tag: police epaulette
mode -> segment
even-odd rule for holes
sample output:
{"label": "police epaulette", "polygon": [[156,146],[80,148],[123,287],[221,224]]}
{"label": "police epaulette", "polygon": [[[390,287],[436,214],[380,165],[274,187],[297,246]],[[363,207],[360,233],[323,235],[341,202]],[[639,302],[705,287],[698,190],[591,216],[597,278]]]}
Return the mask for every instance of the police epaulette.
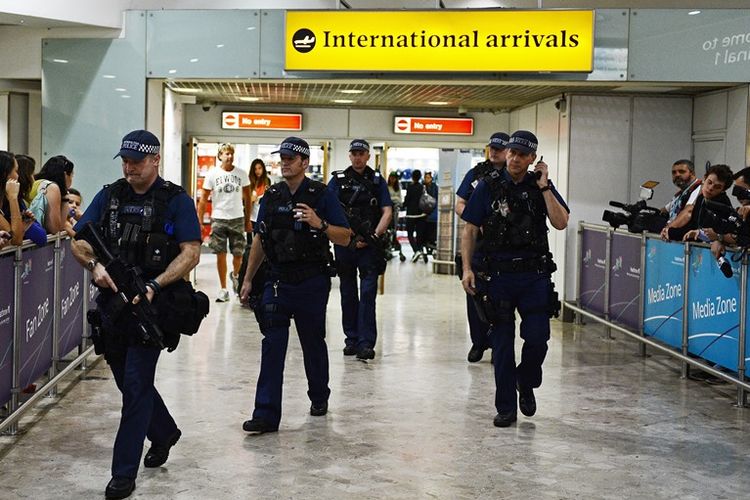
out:
{"label": "police epaulette", "polygon": [[492,171],[487,174],[487,176],[493,179],[496,179],[500,178],[501,173],[502,172],[496,169],[493,169]]}
{"label": "police epaulette", "polygon": [[345,171],[340,170],[339,171],[335,171],[332,173],[332,177],[334,177],[338,179],[344,179],[346,176],[344,172]]}

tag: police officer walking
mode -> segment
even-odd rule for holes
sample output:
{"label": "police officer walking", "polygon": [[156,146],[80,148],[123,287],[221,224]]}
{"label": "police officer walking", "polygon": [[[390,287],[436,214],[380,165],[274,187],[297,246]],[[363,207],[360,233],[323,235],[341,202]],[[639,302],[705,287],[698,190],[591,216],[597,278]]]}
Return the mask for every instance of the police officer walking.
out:
{"label": "police officer walking", "polygon": [[[159,175],[160,141],[147,130],[135,130],[123,138],[118,156],[122,159],[123,178],[99,191],[75,227],[79,233],[89,221],[101,232],[108,251],[128,264],[140,267],[146,284],[146,299],[151,302],[164,288],[176,283],[198,264],[200,255],[200,229],[193,201],[181,187],[165,181]],[[166,462],[171,447],[179,440],[181,433],[154,385],[155,371],[161,348],[151,339],[139,335],[139,324],[127,307],[122,314],[105,322],[101,333],[105,356],[122,396],[122,410],[120,423],[114,445],[111,480],[104,491],[107,499],[127,498],[133,492],[145,437],[151,441],[151,447],[143,461],[145,467],[158,467]],[[94,282],[102,291],[97,298],[98,310],[105,310],[118,289],[88,241],[73,241],[72,251],[75,258],[91,272]]]}
{"label": "police officer walking", "polygon": [[[490,158],[478,164],[467,172],[456,193],[455,212],[459,217],[463,214],[467,203],[479,182],[487,177],[491,172],[503,169],[506,163],[506,154],[509,137],[505,132],[497,132],[492,135],[488,144]],[[479,362],[482,358],[485,350],[491,347],[488,335],[490,326],[479,317],[471,295],[467,293],[466,298],[467,314],[472,345],[467,356],[468,362],[473,363]],[[474,268],[474,263],[481,262],[483,255],[481,248],[481,232],[479,240],[475,246],[472,265]],[[462,259],[457,262],[462,267]],[[458,278],[463,277],[462,272]]]}
{"label": "police officer walking", "polygon": [[[490,335],[493,350],[496,388],[494,426],[508,427],[517,420],[517,407],[528,418],[536,413],[536,402],[533,390],[542,384],[542,362],[546,355],[550,333],[549,318],[559,306],[550,276],[555,269],[549,250],[546,220],[556,229],[567,228],[569,209],[548,178],[548,166],[540,160],[531,172],[526,171],[536,159],[537,137],[529,131],[518,130],[509,138],[505,169],[491,173],[485,180],[479,182],[462,215],[466,223],[462,237],[463,269],[462,285],[468,294],[476,297],[491,326]],[[521,317],[520,337],[524,340],[520,364],[516,367],[514,347],[516,309]],[[476,274],[471,264],[480,228],[483,234],[483,257]]]}
{"label": "police officer walking", "polygon": [[[336,266],[340,281],[340,286],[343,329],[346,337],[343,352],[346,356],[356,355],[358,359],[373,359],[375,355],[374,349],[377,337],[376,310],[377,277],[385,271],[386,264],[385,241],[378,240],[386,231],[392,219],[392,203],[386,183],[380,174],[367,165],[370,157],[368,141],[356,138],[350,144],[350,167],[342,171],[334,172],[328,188],[339,200],[347,217],[349,225],[355,236],[348,246],[335,245]],[[360,277],[359,294],[357,287],[357,271]]]}
{"label": "police officer walking", "polygon": [[289,334],[290,320],[294,318],[303,353],[305,370],[308,382],[308,396],[311,400],[310,415],[323,416],[328,411],[329,386],[329,367],[326,341],[326,308],[330,290],[331,262],[329,241],[341,245],[349,244],[350,234],[346,219],[338,201],[324,184],[307,178],[305,174],[309,164],[310,148],[307,142],[298,137],[288,137],[279,148],[283,181],[273,185],[266,192],[260,204],[257,221],[253,229],[255,233],[241,290],[241,300],[246,303],[252,288],[252,279],[264,258],[269,259],[270,265],[260,305],[255,310],[263,336],[260,372],[255,395],[255,408],[251,419],[243,423],[243,430],[256,434],[277,431],[281,420],[283,372]]}

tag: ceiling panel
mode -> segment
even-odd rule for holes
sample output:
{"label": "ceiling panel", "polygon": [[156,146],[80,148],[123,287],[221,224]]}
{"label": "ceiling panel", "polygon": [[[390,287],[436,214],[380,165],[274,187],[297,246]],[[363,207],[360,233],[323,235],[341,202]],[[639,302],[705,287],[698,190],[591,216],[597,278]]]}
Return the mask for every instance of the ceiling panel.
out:
{"label": "ceiling panel", "polygon": [[668,84],[647,86],[617,82],[612,83],[528,82],[444,82],[376,81],[300,80],[288,79],[271,81],[225,80],[210,81],[200,80],[168,80],[165,85],[172,90],[182,94],[196,96],[197,102],[228,103],[254,102],[262,104],[301,106],[350,107],[365,109],[410,109],[414,110],[463,108],[467,111],[507,111],[564,93],[578,92],[593,93],[623,93],[693,95],[731,85],[700,85]]}

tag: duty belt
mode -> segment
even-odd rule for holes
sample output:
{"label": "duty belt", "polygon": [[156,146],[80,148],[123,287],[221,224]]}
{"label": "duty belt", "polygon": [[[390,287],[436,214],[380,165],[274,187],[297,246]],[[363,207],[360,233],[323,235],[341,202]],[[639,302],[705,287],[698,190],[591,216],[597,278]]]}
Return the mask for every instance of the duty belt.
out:
{"label": "duty belt", "polygon": [[327,267],[324,263],[323,265],[311,267],[293,271],[275,270],[271,270],[268,275],[267,280],[274,281],[280,281],[286,283],[297,284],[310,278],[327,273]]}
{"label": "duty belt", "polygon": [[501,261],[491,260],[486,260],[483,264],[485,272],[494,273],[518,273],[527,272],[550,273],[554,272],[556,268],[550,257],[544,256],[526,258],[517,258],[510,260]]}

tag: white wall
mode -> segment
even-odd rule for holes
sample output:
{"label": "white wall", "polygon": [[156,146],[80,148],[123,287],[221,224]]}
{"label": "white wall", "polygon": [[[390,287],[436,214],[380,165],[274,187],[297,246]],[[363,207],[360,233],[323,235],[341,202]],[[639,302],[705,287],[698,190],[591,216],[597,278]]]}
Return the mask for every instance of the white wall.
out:
{"label": "white wall", "polygon": [[735,172],[750,164],[750,153],[748,149],[750,142],[748,135],[750,131],[748,122],[749,104],[748,95],[750,91],[750,86],[744,85],[725,91],[708,93],[694,98],[694,114],[693,137],[696,155],[695,159],[697,168],[702,173],[705,162],[718,163],[728,164]]}
{"label": "white wall", "polygon": [[9,95],[7,94],[0,94],[0,150],[8,150],[9,110]]}
{"label": "white wall", "polygon": [[162,138],[161,172],[164,179],[171,181],[178,184],[183,184],[182,173],[182,160],[183,110],[184,106],[180,101],[179,95],[167,89],[164,89],[164,118],[163,122],[164,126]]}

